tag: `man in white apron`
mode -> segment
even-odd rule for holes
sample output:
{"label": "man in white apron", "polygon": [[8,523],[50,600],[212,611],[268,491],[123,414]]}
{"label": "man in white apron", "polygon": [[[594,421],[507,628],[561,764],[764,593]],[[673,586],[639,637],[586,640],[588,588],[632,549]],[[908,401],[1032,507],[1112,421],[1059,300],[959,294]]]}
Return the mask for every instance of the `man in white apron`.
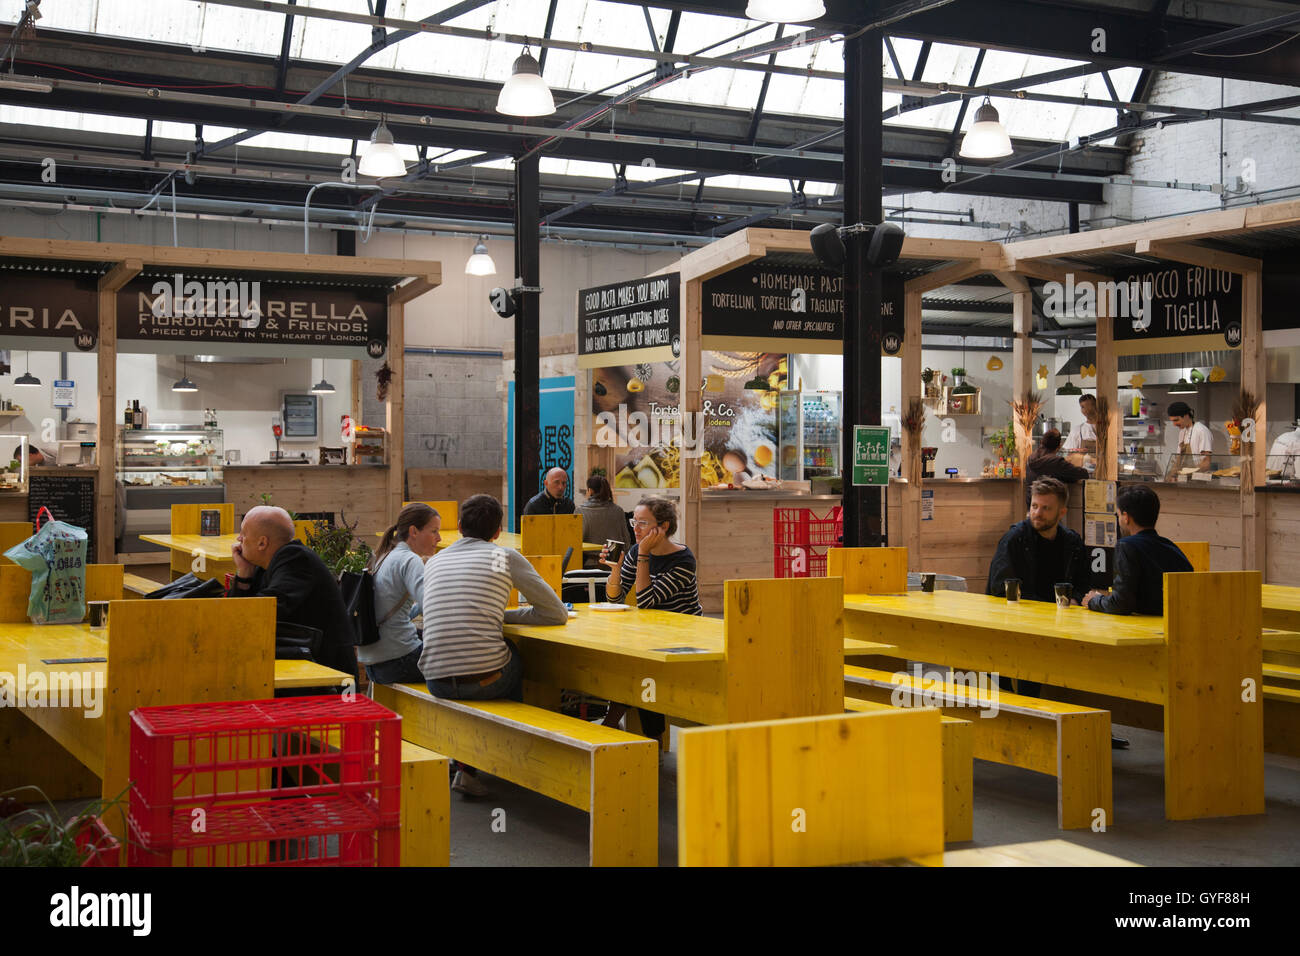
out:
{"label": "man in white apron", "polygon": [[1204,423],[1195,421],[1195,414],[1187,403],[1180,401],[1171,404],[1168,409],[1170,420],[1178,429],[1179,455],[1190,456],[1195,460],[1197,472],[1209,472],[1211,468],[1212,434]]}
{"label": "man in white apron", "polygon": [[1266,464],[1269,471],[1276,470],[1281,472],[1282,477],[1288,478],[1295,477],[1297,473],[1297,460],[1300,456],[1300,426],[1293,430],[1284,433],[1275,440],[1268,453]]}
{"label": "man in white apron", "polygon": [[1097,400],[1093,394],[1085,394],[1079,397],[1080,409],[1086,419],[1077,429],[1073,429],[1065,441],[1063,452],[1073,465],[1082,465],[1086,455],[1095,454],[1096,444]]}

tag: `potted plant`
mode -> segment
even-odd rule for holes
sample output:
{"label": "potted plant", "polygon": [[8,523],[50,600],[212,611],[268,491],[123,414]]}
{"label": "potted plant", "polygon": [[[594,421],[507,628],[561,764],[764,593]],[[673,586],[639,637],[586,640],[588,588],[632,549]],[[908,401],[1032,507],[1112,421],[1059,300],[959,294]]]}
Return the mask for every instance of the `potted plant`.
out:
{"label": "potted plant", "polygon": [[964,384],[965,377],[967,373],[964,367],[955,367],[950,370],[953,377],[954,386],[958,386]]}
{"label": "potted plant", "polygon": [[341,527],[332,527],[324,521],[316,522],[307,529],[305,544],[319,555],[326,565],[336,577],[346,571],[358,573],[364,569],[372,554],[372,549],[354,534],[358,522],[354,521],[350,526],[346,522],[346,516],[341,514]]}
{"label": "potted plant", "polygon": [[119,865],[121,845],[104,824],[101,816],[107,809],[117,804],[121,798],[110,801],[95,801],[69,819],[65,819],[39,787],[29,786],[14,789],[0,795],[11,805],[18,803],[10,795],[24,791],[35,791],[46,805],[40,808],[26,807],[11,815],[0,828],[0,867],[114,867]]}

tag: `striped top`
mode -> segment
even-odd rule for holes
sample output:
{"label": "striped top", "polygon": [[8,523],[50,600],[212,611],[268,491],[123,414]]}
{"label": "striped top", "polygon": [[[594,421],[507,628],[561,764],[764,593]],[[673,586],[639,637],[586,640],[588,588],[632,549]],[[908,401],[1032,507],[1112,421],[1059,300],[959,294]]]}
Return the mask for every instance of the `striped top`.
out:
{"label": "striped top", "polygon": [[[489,673],[502,667],[510,657],[502,632],[503,624],[563,625],[568,621],[567,611],[557,595],[520,553],[467,535],[429,559],[425,564],[423,611],[424,619],[423,650],[418,664],[427,680]],[[531,604],[526,608],[505,610],[511,587],[516,587]]]}
{"label": "striped top", "polygon": [[[654,609],[701,616],[703,612],[699,598],[695,557],[688,547],[679,550],[665,555],[650,554],[649,558],[650,586],[636,593],[637,607],[645,609]],[[620,594],[613,600],[619,600],[634,588],[637,568],[638,543],[626,553],[620,568]]]}

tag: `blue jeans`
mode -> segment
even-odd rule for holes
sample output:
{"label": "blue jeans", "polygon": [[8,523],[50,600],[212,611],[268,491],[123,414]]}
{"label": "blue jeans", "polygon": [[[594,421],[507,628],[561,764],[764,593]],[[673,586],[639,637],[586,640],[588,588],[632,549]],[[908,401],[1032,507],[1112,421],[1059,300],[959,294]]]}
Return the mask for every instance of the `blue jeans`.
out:
{"label": "blue jeans", "polygon": [[425,679],[419,668],[419,661],[423,647],[418,647],[406,655],[386,661],[366,664],[366,670],[370,680],[375,683],[381,684],[422,683]]}
{"label": "blue jeans", "polygon": [[426,683],[429,691],[433,696],[448,699],[472,700],[507,699],[522,702],[522,662],[518,649],[511,640],[505,639],[511,655],[503,666],[501,676],[487,685],[481,685],[475,682],[459,682],[452,678],[429,679]]}

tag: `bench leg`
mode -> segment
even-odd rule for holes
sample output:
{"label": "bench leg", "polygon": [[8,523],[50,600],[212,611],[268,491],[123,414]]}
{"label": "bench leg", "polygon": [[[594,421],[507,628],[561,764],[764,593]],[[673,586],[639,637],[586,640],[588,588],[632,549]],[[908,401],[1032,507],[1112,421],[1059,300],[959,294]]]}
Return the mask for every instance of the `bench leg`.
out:
{"label": "bench leg", "polygon": [[449,833],[450,795],[447,760],[422,759],[403,763],[401,767],[401,866],[449,867]]}
{"label": "bench leg", "polygon": [[590,861],[592,866],[656,866],[658,861],[658,746],[653,740],[647,740],[642,744],[597,747],[591,755]]}
{"label": "bench leg", "polygon": [[1107,827],[1114,823],[1112,785],[1111,734],[1109,712],[1101,711],[1093,714],[1060,714],[1056,722],[1057,733],[1058,826],[1062,829],[1087,829],[1097,818],[1094,811],[1101,810],[1104,815],[1101,821]]}
{"label": "bench leg", "polygon": [[973,837],[973,728],[967,723],[944,721],[941,725],[944,801],[944,843],[971,841]]}

